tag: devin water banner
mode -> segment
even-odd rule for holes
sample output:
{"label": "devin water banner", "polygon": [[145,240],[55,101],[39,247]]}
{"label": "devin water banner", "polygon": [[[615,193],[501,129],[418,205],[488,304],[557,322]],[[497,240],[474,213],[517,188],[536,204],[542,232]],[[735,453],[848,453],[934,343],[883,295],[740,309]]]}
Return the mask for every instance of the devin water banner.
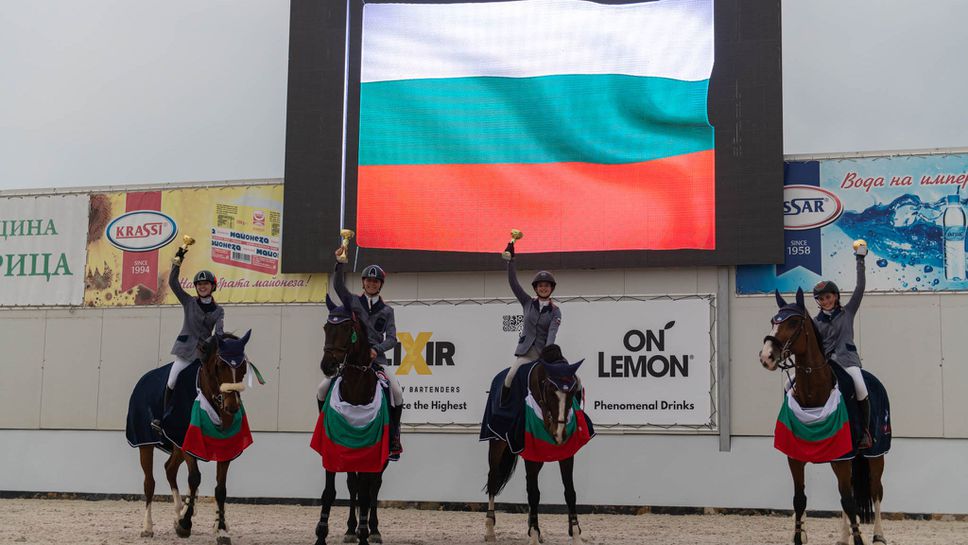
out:
{"label": "devin water banner", "polygon": [[0,306],[69,305],[81,305],[83,293],[83,271],[85,256],[85,237],[88,213],[86,195],[56,195],[52,196],[6,197],[0,199]]}
{"label": "devin water banner", "polygon": [[85,275],[84,302],[86,306],[116,306],[178,303],[168,286],[171,260],[186,234],[195,238],[184,261],[178,280],[184,289],[191,291],[193,275],[203,269],[212,271],[218,280],[217,301],[232,303],[269,302],[319,302],[325,297],[327,274],[280,275],[282,223],[282,185],[208,188],[94,194],[90,196],[90,223],[88,231],[88,257]]}
{"label": "devin water banner", "polygon": [[809,289],[820,279],[834,280],[847,293],[854,288],[856,276],[851,244],[855,239],[864,239],[868,245],[866,291],[927,291],[968,290],[966,271],[966,203],[968,199],[968,154],[905,156],[786,163],[784,185],[785,263],[774,266],[740,266],[737,270],[737,293],[748,294]]}
{"label": "devin water banner", "polygon": [[[561,303],[563,318],[556,340],[569,362],[585,359],[578,373],[586,391],[584,408],[597,427],[619,426],[640,427],[716,427],[712,401],[714,393],[711,333],[711,298],[698,297],[683,299],[610,299],[598,301],[573,300]],[[386,355],[404,391],[406,406],[403,419],[408,424],[452,424],[479,425],[491,379],[514,360],[513,352],[521,329],[521,307],[517,302],[479,304],[467,301],[455,303],[395,305],[399,345]]]}

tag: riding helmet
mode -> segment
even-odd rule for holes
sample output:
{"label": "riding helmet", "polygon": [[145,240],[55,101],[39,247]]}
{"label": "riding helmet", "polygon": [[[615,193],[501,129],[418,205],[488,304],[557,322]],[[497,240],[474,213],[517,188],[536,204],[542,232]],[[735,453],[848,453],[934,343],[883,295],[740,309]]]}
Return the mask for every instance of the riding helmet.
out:
{"label": "riding helmet", "polygon": [[201,282],[210,282],[212,285],[212,292],[216,291],[217,287],[217,279],[211,271],[205,270],[201,270],[194,276],[193,284],[196,285]]}
{"label": "riding helmet", "polygon": [[826,293],[831,293],[838,297],[840,296],[840,291],[837,285],[832,281],[821,281],[816,284],[813,289],[813,296],[816,300],[822,295]]}
{"label": "riding helmet", "polygon": [[385,272],[379,265],[370,265],[363,269],[361,277],[364,279],[371,278],[379,280],[384,283],[386,276]]}
{"label": "riding helmet", "polygon": [[537,284],[540,282],[547,282],[551,284],[553,291],[556,286],[556,281],[554,277],[550,272],[542,270],[537,273],[534,277],[532,281],[532,287],[536,289]]}

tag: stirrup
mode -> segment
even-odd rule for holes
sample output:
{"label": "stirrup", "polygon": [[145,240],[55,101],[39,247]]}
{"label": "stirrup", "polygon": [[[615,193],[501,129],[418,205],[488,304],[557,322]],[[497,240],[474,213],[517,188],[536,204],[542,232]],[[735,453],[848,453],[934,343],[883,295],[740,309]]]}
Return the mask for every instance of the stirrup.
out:
{"label": "stirrup", "polygon": [[162,424],[161,420],[156,418],[157,419],[152,419],[150,422],[150,426],[152,430],[158,433],[162,433]]}

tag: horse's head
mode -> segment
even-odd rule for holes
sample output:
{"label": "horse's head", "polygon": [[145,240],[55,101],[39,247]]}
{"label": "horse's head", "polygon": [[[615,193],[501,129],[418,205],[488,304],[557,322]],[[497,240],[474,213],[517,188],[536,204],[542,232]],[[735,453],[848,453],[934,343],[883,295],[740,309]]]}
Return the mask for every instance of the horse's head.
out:
{"label": "horse's head", "polygon": [[541,358],[532,371],[529,382],[530,393],[541,407],[545,429],[559,445],[565,440],[565,431],[570,411],[573,405],[575,395],[581,390],[580,380],[576,373],[583,360],[570,364],[563,358],[557,345],[550,345],[542,351]]}
{"label": "horse's head", "polygon": [[760,361],[766,370],[774,371],[795,353],[805,353],[807,336],[803,335],[804,329],[809,326],[810,318],[807,313],[802,289],[798,289],[795,303],[789,304],[785,301],[777,289],[775,296],[779,310],[771,319],[771,331],[764,339],[759,356]]}
{"label": "horse's head", "polygon": [[324,329],[325,336],[324,345],[324,351],[320,366],[326,376],[331,377],[337,374],[343,365],[354,365],[362,367],[369,367],[371,361],[369,353],[369,341],[364,327],[353,313],[342,306],[336,306],[327,294],[326,298],[329,314]]}
{"label": "horse's head", "polygon": [[247,372],[248,362],[245,352],[245,347],[251,336],[251,329],[241,338],[225,333],[221,338],[213,337],[206,341],[205,346],[202,372],[200,375],[199,384],[203,394],[221,414],[223,427],[230,425],[233,417],[241,407],[241,393],[245,388],[243,380]]}

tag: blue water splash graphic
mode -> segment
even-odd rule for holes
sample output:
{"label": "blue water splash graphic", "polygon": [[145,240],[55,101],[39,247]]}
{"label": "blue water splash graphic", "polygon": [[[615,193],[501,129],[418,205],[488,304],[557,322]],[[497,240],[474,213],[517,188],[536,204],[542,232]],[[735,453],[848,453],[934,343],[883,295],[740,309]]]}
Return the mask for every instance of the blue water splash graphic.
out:
{"label": "blue water splash graphic", "polygon": [[[938,222],[946,204],[944,199],[929,203],[922,202],[919,196],[907,194],[887,204],[878,204],[860,212],[845,211],[836,224],[852,239],[863,238],[874,252],[902,266],[924,264],[926,273],[937,267],[943,268],[943,241],[942,228]],[[878,266],[885,267],[887,263],[881,264],[882,259],[877,262]]]}

